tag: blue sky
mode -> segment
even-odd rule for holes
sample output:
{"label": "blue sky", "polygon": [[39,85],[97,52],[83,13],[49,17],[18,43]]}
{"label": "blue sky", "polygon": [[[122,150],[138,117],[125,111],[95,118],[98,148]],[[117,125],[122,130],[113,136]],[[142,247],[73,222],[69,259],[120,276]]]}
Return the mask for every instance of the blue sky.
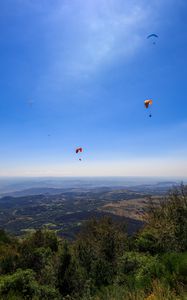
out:
{"label": "blue sky", "polygon": [[[0,176],[94,176],[100,175],[169,176],[187,176],[187,85],[186,81],[187,75],[187,4],[185,0],[127,0],[40,0],[0,0],[0,86],[1,90],[0,113],[0,133],[1,137],[0,150]],[[149,118],[143,104],[146,98],[153,98],[152,118]],[[79,162],[74,152],[76,146],[84,147],[83,161]],[[155,45],[146,38],[151,32],[160,35]]]}

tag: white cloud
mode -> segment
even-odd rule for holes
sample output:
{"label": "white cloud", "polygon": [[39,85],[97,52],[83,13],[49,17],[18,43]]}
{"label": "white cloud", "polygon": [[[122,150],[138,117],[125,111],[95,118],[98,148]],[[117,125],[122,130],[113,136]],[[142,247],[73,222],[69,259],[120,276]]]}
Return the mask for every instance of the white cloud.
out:
{"label": "white cloud", "polygon": [[160,10],[164,5],[161,1],[155,0],[150,4],[145,0],[126,1],[118,0],[112,0],[108,1],[104,0],[79,0],[75,1],[64,1],[49,13],[46,23],[46,45],[48,53],[48,65],[42,80],[44,86],[46,84],[57,87],[61,87],[71,80],[82,80],[94,75],[103,68],[120,59],[123,62],[132,58],[146,41],[146,35],[156,29],[158,24],[157,19],[160,14]]}
{"label": "white cloud", "polygon": [[81,30],[80,40],[77,44],[77,49],[74,48],[72,53],[71,60],[68,66],[70,71],[75,75],[86,74],[92,71],[118,57],[126,57],[132,54],[141,43],[140,37],[136,31],[138,27],[144,22],[148,12],[143,11],[141,7],[135,6],[123,13],[118,11],[116,11],[114,3],[108,7],[105,1],[105,5],[100,6],[97,1],[98,6],[95,5],[91,13],[85,10],[83,17],[83,20],[78,19],[76,23],[77,26],[81,25],[85,27]]}

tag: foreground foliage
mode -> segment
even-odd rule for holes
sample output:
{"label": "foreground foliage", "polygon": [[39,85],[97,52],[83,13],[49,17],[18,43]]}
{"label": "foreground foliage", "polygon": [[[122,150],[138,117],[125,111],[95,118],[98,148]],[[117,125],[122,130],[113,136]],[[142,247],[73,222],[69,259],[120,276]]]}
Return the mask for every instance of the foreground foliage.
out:
{"label": "foreground foliage", "polygon": [[40,229],[22,239],[18,239],[10,236],[0,229],[0,299],[8,300],[29,299],[38,300],[43,299],[58,300],[62,299],[103,300],[137,300],[141,299],[148,300],[177,300],[187,299],[187,246],[187,188],[181,185],[181,188],[170,193],[167,198],[162,200],[159,206],[155,206],[150,202],[150,207],[146,217],[146,224],[142,230],[133,237],[128,237],[125,229],[125,225],[117,223],[106,217],[99,220],[95,219],[87,221],[74,242],[70,242],[58,238],[54,232]]}

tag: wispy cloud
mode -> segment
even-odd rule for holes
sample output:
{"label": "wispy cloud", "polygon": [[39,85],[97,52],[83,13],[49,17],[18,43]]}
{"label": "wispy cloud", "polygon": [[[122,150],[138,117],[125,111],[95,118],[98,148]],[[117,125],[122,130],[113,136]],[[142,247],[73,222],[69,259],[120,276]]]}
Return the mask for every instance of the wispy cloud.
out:
{"label": "wispy cloud", "polygon": [[164,4],[160,1],[152,1],[150,5],[146,0],[125,1],[119,0],[91,0],[87,1],[81,0],[75,1],[63,1],[51,10],[46,21],[46,43],[48,54],[48,65],[42,80],[52,85],[62,85],[65,81],[74,79],[76,80],[88,78],[94,75],[103,68],[111,64],[115,61],[120,60],[124,63],[135,55],[145,41],[146,34],[157,28],[157,19],[160,13],[160,9]]}
{"label": "wispy cloud", "polygon": [[79,39],[75,41],[73,38],[70,52],[70,60],[68,63],[67,68],[72,75],[88,74],[89,72],[94,71],[101,66],[120,56],[122,57],[126,57],[132,54],[142,42],[136,28],[142,28],[141,24],[144,23],[147,16],[147,12],[143,11],[142,7],[136,5],[132,7],[127,6],[124,11],[120,11],[118,5],[112,1],[107,4],[106,1],[95,1],[94,5],[87,6],[81,3],[80,8],[81,14],[76,15],[76,11],[71,13],[76,17],[73,26],[79,29]]}

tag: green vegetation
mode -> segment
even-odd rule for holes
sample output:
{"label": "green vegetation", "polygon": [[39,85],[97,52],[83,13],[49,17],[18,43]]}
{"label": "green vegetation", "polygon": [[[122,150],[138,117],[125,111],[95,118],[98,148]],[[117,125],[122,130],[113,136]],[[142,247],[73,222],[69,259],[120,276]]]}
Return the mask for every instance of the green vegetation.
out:
{"label": "green vegetation", "polygon": [[[113,188],[82,188],[81,190],[71,189],[65,190],[59,194],[52,194],[36,195],[38,194],[12,197],[4,197],[0,198],[0,228],[12,233],[17,236],[22,236],[39,228],[46,228],[54,230],[60,235],[73,240],[78,231],[80,226],[85,221],[93,217],[93,216],[98,218],[104,215],[108,215],[113,217],[115,212],[111,210],[107,213],[105,210],[105,205],[114,201],[115,202],[121,199],[129,200],[136,199],[141,200],[139,199],[145,200],[147,196],[146,187],[144,193],[134,192],[125,189],[121,190]],[[131,233],[137,231],[143,223],[143,222],[132,217],[137,214],[132,214],[128,220],[129,229]],[[123,218],[117,215],[114,217],[119,220]],[[131,210],[133,212],[132,207]]]}
{"label": "green vegetation", "polygon": [[73,242],[69,242],[56,236],[56,232],[45,229],[31,232],[23,239],[10,236],[4,231],[0,229],[0,300],[18,300],[31,299],[36,300],[45,299],[68,300],[141,300],[178,300],[187,299],[187,188],[181,185],[181,188],[172,192],[156,206],[150,201],[150,206],[146,218],[146,224],[142,230],[133,236],[127,236],[125,223],[111,220],[108,216],[98,219],[92,219],[84,224],[82,230]]}

